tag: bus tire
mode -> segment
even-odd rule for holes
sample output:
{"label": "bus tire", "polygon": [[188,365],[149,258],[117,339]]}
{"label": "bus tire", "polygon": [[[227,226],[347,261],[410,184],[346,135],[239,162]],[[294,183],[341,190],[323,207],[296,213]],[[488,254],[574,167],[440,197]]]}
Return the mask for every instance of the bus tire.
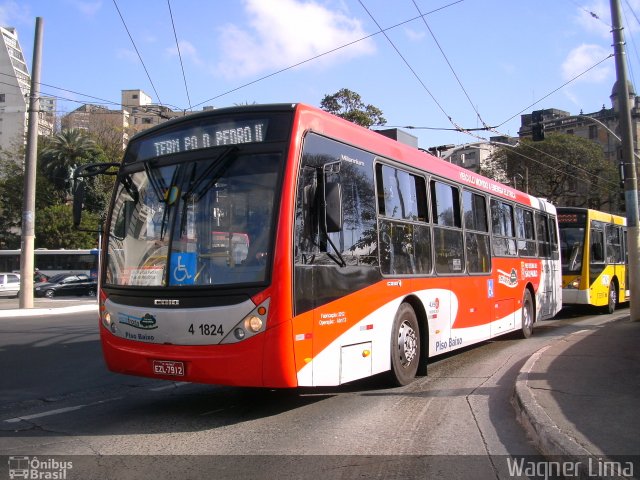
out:
{"label": "bus tire", "polygon": [[533,326],[535,319],[535,312],[532,298],[530,290],[527,287],[524,292],[522,304],[522,313],[521,330],[520,334],[522,338],[530,338],[533,332]]}
{"label": "bus tire", "polygon": [[617,297],[617,284],[615,280],[612,280],[609,285],[608,302],[605,308],[606,313],[611,314],[615,311],[617,303],[618,298]]}
{"label": "bus tire", "polygon": [[398,386],[406,385],[410,383],[415,379],[420,359],[421,346],[419,324],[413,307],[408,303],[402,303],[399,308],[396,314],[393,325],[391,341],[391,379],[394,384]]}

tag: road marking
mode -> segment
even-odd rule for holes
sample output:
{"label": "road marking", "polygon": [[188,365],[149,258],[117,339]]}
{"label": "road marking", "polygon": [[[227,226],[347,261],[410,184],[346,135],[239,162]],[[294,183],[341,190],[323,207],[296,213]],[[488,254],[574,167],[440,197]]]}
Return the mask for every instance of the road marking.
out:
{"label": "road marking", "polygon": [[92,403],[63,408],[52,410],[47,411],[36,414],[18,417],[13,418],[4,420],[5,423],[17,423],[21,421],[27,421],[35,419],[69,412],[79,410],[83,408],[102,404],[113,401],[121,399],[125,397],[117,397],[109,399],[98,401]]}
{"label": "road marking", "polygon": [[150,388],[147,390],[157,392],[175,388],[178,388],[185,385],[189,383],[190,382],[175,382],[168,385],[166,385],[159,387]]}

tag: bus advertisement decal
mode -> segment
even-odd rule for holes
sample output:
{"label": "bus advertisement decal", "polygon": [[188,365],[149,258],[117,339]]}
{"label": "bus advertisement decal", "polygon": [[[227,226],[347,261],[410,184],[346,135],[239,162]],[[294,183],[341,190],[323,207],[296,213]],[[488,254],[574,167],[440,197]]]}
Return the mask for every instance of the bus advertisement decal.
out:
{"label": "bus advertisement decal", "polygon": [[501,270],[497,270],[498,274],[498,282],[501,284],[506,286],[510,288],[515,288],[518,284],[518,279],[516,270],[513,267],[510,273]]}

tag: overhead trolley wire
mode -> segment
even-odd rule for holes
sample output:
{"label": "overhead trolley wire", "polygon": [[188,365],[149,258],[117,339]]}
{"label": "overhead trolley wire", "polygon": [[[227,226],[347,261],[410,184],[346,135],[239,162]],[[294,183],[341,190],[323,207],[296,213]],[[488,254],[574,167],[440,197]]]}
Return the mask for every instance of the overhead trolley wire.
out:
{"label": "overhead trolley wire", "polygon": [[425,18],[415,0],[412,1],[416,9],[421,15],[422,20],[428,30],[430,34],[444,58],[451,71],[465,95],[476,114],[478,119],[485,128],[490,128],[487,124],[482,118],[478,110],[473,103],[468,93],[462,83],[459,77],[451,64],[447,56]]}
{"label": "overhead trolley wire", "polygon": [[609,55],[579,74],[575,76],[571,79],[564,83],[560,86],[534,102],[498,125],[494,128],[498,128],[507,123],[519,115],[523,113],[550,96],[560,90],[580,77],[584,75],[610,58],[614,57],[613,53],[609,54]]}
{"label": "overhead trolley wire", "polygon": [[[583,172],[588,176],[597,178],[604,181],[604,183],[609,184],[615,187],[615,191],[607,188],[608,191],[619,192],[619,187],[618,183],[611,181],[601,179],[599,175],[588,171],[587,169],[578,165],[574,165],[567,161],[559,158],[549,153],[535,147],[529,143],[522,144],[543,155],[545,155],[553,159],[562,164],[564,164],[570,167]],[[562,173],[569,173],[559,168],[549,166],[549,165],[528,156],[517,150],[515,146],[510,146],[513,152],[536,163],[538,163],[546,167]]]}
{"label": "overhead trolley wire", "polygon": [[455,123],[451,116],[446,112],[440,103],[431,92],[413,68],[399,50],[383,28],[363,3],[362,0],[358,0],[362,7],[386,38],[396,52],[400,57],[411,72],[438,107],[454,127],[460,131],[464,131],[464,129]]}
{"label": "overhead trolley wire", "polygon": [[116,1],[117,0],[113,0],[113,3],[119,15],[125,29],[128,35],[135,50],[142,65],[150,83],[156,95],[159,104],[163,106],[163,104],[158,93],[147,68],[136,45],[130,32],[120,10]]}
{"label": "overhead trolley wire", "polygon": [[456,4],[460,3],[465,0],[456,0],[448,4],[428,12],[423,15],[417,16],[398,23],[389,27],[344,44],[309,58],[268,74],[249,82],[224,92],[194,105],[193,108],[200,106],[211,101],[232,93],[259,82],[317,59],[335,52],[375,36],[379,34],[406,24],[425,16],[450,7]]}
{"label": "overhead trolley wire", "polygon": [[184,67],[180,49],[173,16],[171,7],[170,0],[167,0],[167,3],[171,20],[174,36],[178,53],[184,83],[185,89],[186,94],[189,105],[190,112],[192,109],[190,97],[186,79]]}

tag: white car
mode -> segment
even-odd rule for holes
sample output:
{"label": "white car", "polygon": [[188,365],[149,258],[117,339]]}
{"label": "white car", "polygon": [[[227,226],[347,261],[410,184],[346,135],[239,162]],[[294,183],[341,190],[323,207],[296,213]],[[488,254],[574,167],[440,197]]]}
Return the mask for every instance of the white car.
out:
{"label": "white car", "polygon": [[18,297],[20,289],[20,275],[16,273],[0,273],[0,297],[10,296],[11,297]]}

